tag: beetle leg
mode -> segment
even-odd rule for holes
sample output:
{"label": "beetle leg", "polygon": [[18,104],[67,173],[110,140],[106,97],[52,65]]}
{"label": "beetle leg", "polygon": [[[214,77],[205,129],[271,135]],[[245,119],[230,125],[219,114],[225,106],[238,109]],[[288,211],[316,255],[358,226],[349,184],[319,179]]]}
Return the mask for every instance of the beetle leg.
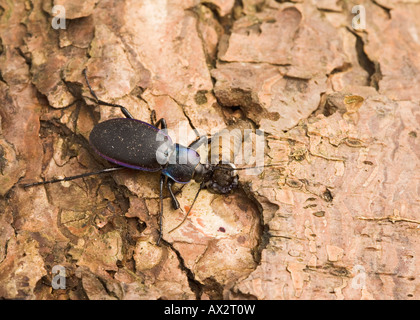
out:
{"label": "beetle leg", "polygon": [[174,193],[173,192],[172,187],[173,181],[170,179],[168,179],[167,184],[168,189],[172,199],[172,203],[174,210],[176,210],[180,208],[180,205]]}
{"label": "beetle leg", "polygon": [[165,119],[163,118],[159,119],[156,123],[155,121],[154,126],[158,128],[160,124],[161,129],[167,129],[167,124]]}
{"label": "beetle leg", "polygon": [[210,141],[210,139],[206,137],[208,136],[203,135],[199,137],[191,143],[190,143],[188,147],[193,149],[196,150],[204,143],[207,142],[209,143]]}
{"label": "beetle leg", "polygon": [[106,102],[99,99],[94,91],[90,85],[90,84],[87,77],[86,67],[82,72],[83,73],[88,87],[90,91],[90,92],[95,99],[96,103],[100,105],[104,105],[107,106],[120,108],[121,112],[125,115],[126,118],[134,119],[134,118],[126,108],[120,105]]}
{"label": "beetle leg", "polygon": [[151,115],[151,122],[149,123],[154,124],[156,121],[156,111],[154,110],[152,110]]}
{"label": "beetle leg", "polygon": [[160,181],[160,204],[159,223],[159,236],[157,241],[157,245],[159,245],[163,235],[163,187],[165,179],[165,175],[161,174]]}
{"label": "beetle leg", "polygon": [[159,128],[157,127],[161,126],[161,129],[167,129],[167,124],[165,119],[163,118],[162,118],[157,121],[156,120],[156,111],[154,110],[152,110],[151,115],[151,124],[156,127]]}

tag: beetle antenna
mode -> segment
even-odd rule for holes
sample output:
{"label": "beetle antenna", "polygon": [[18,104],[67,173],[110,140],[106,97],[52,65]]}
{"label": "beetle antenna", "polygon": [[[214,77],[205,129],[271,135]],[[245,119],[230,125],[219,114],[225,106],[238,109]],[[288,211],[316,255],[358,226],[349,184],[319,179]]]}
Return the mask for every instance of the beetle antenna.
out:
{"label": "beetle antenna", "polygon": [[49,180],[45,181],[31,183],[25,184],[21,184],[19,185],[25,188],[46,184],[50,184],[65,181],[69,181],[94,175],[105,174],[103,173],[108,173],[120,170],[125,169],[125,167],[116,167],[112,168],[108,168],[93,172],[90,172],[78,175],[56,179]]}
{"label": "beetle antenna", "polygon": [[199,190],[198,190],[192,203],[190,208],[189,209],[187,213],[183,219],[178,225],[168,232],[169,233],[170,233],[177,229],[185,222],[191,211],[193,207],[193,206],[197,199],[199,194],[204,187],[204,183],[201,183],[200,186]]}
{"label": "beetle antenna", "polygon": [[271,164],[259,166],[249,167],[233,168],[235,167],[223,167],[216,165],[214,168],[214,170],[221,170],[230,171],[245,170],[258,168],[273,167],[282,167],[285,165],[283,164],[278,163],[274,164]]}

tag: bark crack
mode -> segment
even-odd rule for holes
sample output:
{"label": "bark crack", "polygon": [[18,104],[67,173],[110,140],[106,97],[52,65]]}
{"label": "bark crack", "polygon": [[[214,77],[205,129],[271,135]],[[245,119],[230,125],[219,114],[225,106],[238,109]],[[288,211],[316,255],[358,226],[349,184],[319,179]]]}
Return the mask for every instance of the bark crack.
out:
{"label": "bark crack", "polygon": [[187,277],[189,286],[192,292],[194,293],[197,300],[201,300],[201,297],[204,290],[204,285],[199,282],[199,281],[195,279],[194,273],[186,266],[184,259],[179,251],[170,243],[163,239],[162,238],[162,243],[163,243],[169,247],[176,255],[178,259],[180,268],[184,273]]}
{"label": "bark crack", "polygon": [[356,43],[355,47],[357,55],[358,62],[361,67],[368,73],[368,85],[373,87],[377,90],[379,90],[379,82],[382,78],[382,75],[379,62],[371,60],[365,50],[365,43],[362,37],[357,33],[348,27],[347,30],[353,34],[356,38]]}

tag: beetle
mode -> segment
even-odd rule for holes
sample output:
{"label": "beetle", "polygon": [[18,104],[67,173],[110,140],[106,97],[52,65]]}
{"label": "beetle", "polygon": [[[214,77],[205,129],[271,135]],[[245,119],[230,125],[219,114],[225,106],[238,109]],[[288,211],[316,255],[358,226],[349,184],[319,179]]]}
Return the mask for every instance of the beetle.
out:
{"label": "beetle", "polygon": [[[165,182],[171,198],[174,209],[179,209],[180,205],[172,189],[174,183],[188,184],[192,179],[200,183],[200,188],[195,197],[192,206],[203,188],[207,188],[216,193],[227,193],[238,186],[238,178],[232,165],[226,164],[200,164],[200,156],[196,150],[204,143],[211,141],[207,136],[200,136],[187,146],[172,142],[171,138],[165,132],[167,125],[164,117],[156,121],[156,116],[153,110],[151,118],[152,124],[135,119],[126,108],[120,105],[106,102],[99,99],[90,85],[85,68],[82,72],[93,99],[97,104],[106,106],[119,108],[125,117],[112,119],[101,122],[94,126],[89,136],[89,142],[94,151],[103,158],[119,166],[63,178],[26,184],[22,184],[25,188],[38,185],[72,180],[98,174],[107,173],[127,168],[144,171],[155,172],[161,171],[160,184],[159,234],[157,244],[161,241],[163,232],[162,228],[163,222],[163,189]],[[170,231],[176,230],[178,226]]]}
{"label": "beetle", "polygon": [[172,229],[169,233],[181,226],[188,216],[201,190],[206,189],[213,193],[226,194],[239,186],[239,178],[235,171],[257,168],[282,166],[279,164],[271,164],[260,166],[237,168],[231,163],[221,162],[217,164],[206,163],[202,165],[200,156],[196,150],[203,144],[211,142],[211,137],[201,136],[187,146],[174,143],[166,132],[167,126],[166,120],[162,118],[156,121],[156,112],[152,111],[151,124],[134,118],[126,108],[121,105],[103,101],[99,99],[90,84],[87,75],[86,67],[82,72],[90,92],[93,98],[88,98],[100,105],[119,108],[125,117],[112,119],[101,122],[94,126],[89,136],[89,141],[91,146],[99,156],[119,166],[63,178],[25,184],[20,184],[25,188],[45,184],[67,181],[90,176],[113,172],[127,168],[144,171],[155,172],[161,171],[160,180],[160,192],[159,233],[157,242],[158,246],[163,236],[163,190],[165,182],[172,201],[172,205],[175,210],[181,207],[172,189],[174,183],[187,184],[193,180],[201,184],[189,209],[182,222]]}

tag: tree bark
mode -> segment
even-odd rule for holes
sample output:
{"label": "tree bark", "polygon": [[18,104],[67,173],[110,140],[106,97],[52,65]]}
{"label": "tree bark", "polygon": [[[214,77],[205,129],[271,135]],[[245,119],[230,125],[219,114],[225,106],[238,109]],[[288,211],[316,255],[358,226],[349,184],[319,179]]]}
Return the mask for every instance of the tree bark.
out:
{"label": "tree bark", "polygon": [[[0,297],[10,299],[408,299],[419,299],[419,143],[420,43],[419,4],[394,1],[306,1],[300,3],[265,0],[182,0],[89,0],[1,1],[0,110]],[[280,164],[258,171],[238,170],[240,186],[225,196],[202,190],[184,224],[170,233],[184,218],[200,185],[195,182],[175,186],[181,209],[174,210],[165,188],[163,241],[158,247],[159,174],[127,169],[109,174],[25,188],[21,184],[76,175],[113,166],[94,152],[87,139],[96,123],[123,116],[120,109],[96,104],[81,73],[84,68],[93,89],[101,100],[122,105],[137,119],[150,123],[151,111],[167,121],[171,140],[187,146],[198,134],[213,135],[225,129],[243,134],[244,142],[230,160],[240,167],[254,165],[243,161],[248,156],[263,156],[264,164]],[[205,148],[200,149],[202,163],[208,157]],[[263,149],[257,149],[258,137],[263,137]],[[365,29],[357,29],[365,19]]]}

